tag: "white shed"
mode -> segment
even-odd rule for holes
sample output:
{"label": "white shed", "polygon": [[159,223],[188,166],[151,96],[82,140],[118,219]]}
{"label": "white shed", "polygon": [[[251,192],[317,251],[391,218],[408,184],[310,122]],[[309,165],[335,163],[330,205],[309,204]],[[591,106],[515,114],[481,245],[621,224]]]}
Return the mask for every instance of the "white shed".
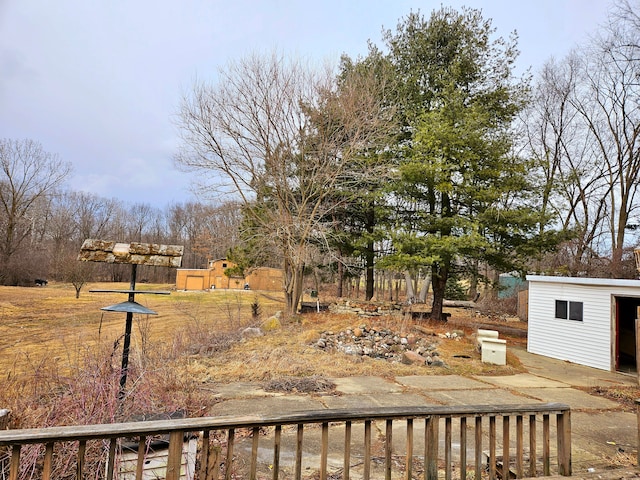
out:
{"label": "white shed", "polygon": [[636,320],[640,303],[640,280],[630,280],[541,276],[529,275],[528,322],[528,351],[533,353],[609,371],[637,373],[637,333]]}

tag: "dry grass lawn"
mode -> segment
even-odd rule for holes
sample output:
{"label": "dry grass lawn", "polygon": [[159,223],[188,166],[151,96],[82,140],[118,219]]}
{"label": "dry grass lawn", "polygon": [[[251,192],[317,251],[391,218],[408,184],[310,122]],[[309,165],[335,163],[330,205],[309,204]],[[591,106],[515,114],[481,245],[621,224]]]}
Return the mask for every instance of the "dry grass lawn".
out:
{"label": "dry grass lawn", "polygon": [[[449,367],[433,368],[398,364],[322,351],[312,345],[322,331],[331,330],[335,332],[365,324],[391,329],[402,334],[410,332],[422,335],[412,324],[396,317],[377,317],[365,319],[347,315],[311,314],[284,321],[281,328],[268,332],[262,337],[240,341],[237,332],[249,325],[255,325],[283,307],[282,296],[249,291],[192,292],[172,291],[170,295],[137,295],[136,301],[155,311],[159,315],[135,316],[132,339],[132,356],[148,355],[161,349],[180,349],[177,366],[183,372],[204,382],[263,381],[283,376],[323,375],[328,376],[377,375],[391,377],[395,375],[456,373],[461,374],[506,374],[521,370],[516,358],[509,355],[507,367],[498,367],[482,364],[470,338],[459,341],[440,339],[439,351]],[[86,352],[99,349],[112,349],[114,358],[119,358],[125,322],[125,313],[104,312],[100,308],[127,300],[125,294],[89,292],[96,289],[127,289],[129,284],[93,284],[86,286],[78,300],[71,285],[55,283],[43,288],[0,287],[0,365],[6,374],[31,376],[44,363],[62,370],[76,365]],[[435,335],[462,327],[444,324],[429,327]],[[141,290],[169,290],[170,285],[138,285]],[[252,303],[258,303],[261,315],[259,321],[252,318]],[[452,317],[459,321],[468,313],[463,310],[455,310]],[[468,335],[474,330],[469,322]]]}
{"label": "dry grass lawn", "polygon": [[[0,287],[0,366],[3,372],[27,373],[43,361],[57,363],[62,367],[75,364],[79,355],[102,344],[110,345],[120,339],[124,332],[126,314],[101,311],[103,307],[126,301],[128,295],[111,293],[91,293],[90,289],[128,289],[128,283],[90,284],[84,288],[79,299],[75,299],[75,291],[70,284],[50,284],[46,287]],[[132,352],[141,346],[141,342],[149,344],[170,342],[186,331],[226,331],[245,324],[251,317],[251,305],[257,298],[263,312],[270,314],[282,308],[280,300],[248,291],[184,292],[172,291],[170,295],[136,295],[136,301],[155,311],[159,315],[135,316],[132,339]],[[163,285],[138,285],[138,290],[155,290],[168,291],[173,286]]]}

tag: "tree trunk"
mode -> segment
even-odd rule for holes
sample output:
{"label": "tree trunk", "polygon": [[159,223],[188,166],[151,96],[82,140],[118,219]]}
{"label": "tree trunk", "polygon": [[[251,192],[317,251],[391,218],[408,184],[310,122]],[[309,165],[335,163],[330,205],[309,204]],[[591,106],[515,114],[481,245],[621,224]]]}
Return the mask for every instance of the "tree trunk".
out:
{"label": "tree trunk", "polygon": [[489,296],[490,300],[495,301],[497,301],[499,297],[498,292],[499,294],[499,279],[500,275],[498,271],[494,270],[491,273],[491,287],[489,291]]}
{"label": "tree trunk", "polygon": [[478,294],[478,260],[473,260],[473,270],[471,273],[470,284],[469,295],[469,299],[473,301],[477,300]]}
{"label": "tree trunk", "polygon": [[418,298],[418,303],[426,303],[426,300],[431,283],[431,275],[427,275],[424,280]]}
{"label": "tree trunk", "polygon": [[409,271],[405,271],[404,273],[406,286],[406,302],[410,304],[416,303],[415,302],[416,298],[415,297],[415,293],[413,288],[413,284],[410,272]]}
{"label": "tree trunk", "polygon": [[298,268],[294,269],[294,295],[293,300],[292,309],[290,313],[294,314],[297,313],[300,302],[302,295],[303,290],[304,272],[304,264]]}
{"label": "tree trunk", "polygon": [[367,250],[365,255],[366,269],[366,289],[365,300],[369,301],[373,298],[374,294],[374,260],[373,241],[369,241],[367,245]]}
{"label": "tree trunk", "polygon": [[449,270],[450,260],[446,260],[441,263],[432,267],[433,302],[430,319],[441,321],[443,319],[442,315],[443,311],[443,305]]}
{"label": "tree trunk", "polygon": [[375,246],[372,237],[375,225],[375,212],[373,204],[369,204],[366,216],[366,230],[369,235],[369,237],[365,254],[366,282],[366,299],[367,301],[372,299],[374,295],[374,278]]}
{"label": "tree trunk", "polygon": [[342,260],[341,262],[342,257],[340,254],[340,257],[338,261],[337,270],[337,293],[336,291],[337,298],[342,298],[343,296],[344,278],[344,266]]}

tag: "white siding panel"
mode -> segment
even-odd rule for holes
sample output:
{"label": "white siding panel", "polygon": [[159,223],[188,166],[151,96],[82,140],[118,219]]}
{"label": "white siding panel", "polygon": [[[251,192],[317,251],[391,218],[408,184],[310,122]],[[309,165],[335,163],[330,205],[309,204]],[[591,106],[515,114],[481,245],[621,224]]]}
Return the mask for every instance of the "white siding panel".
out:
{"label": "white siding panel", "polygon": [[[612,334],[615,328],[614,296],[640,297],[640,280],[622,280],[528,276],[529,285],[528,338],[528,351],[538,354],[602,369],[607,371],[613,369],[612,346],[613,341]],[[583,322],[555,318],[555,300],[578,301],[583,302]]]}
{"label": "white siding panel", "polygon": [[[611,293],[605,288],[598,287],[529,281],[529,319],[528,348],[530,352],[605,370],[611,370]],[[579,301],[583,302],[583,322],[555,318],[555,300]]]}

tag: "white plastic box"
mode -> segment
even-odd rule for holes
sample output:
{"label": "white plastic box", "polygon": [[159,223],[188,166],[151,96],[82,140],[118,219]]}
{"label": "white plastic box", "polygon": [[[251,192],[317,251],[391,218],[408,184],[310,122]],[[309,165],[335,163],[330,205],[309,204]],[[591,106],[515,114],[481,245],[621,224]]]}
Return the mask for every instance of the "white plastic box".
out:
{"label": "white plastic box", "polygon": [[506,340],[495,338],[483,338],[481,346],[481,359],[483,363],[489,363],[499,365],[506,365]]}
{"label": "white plastic box", "polygon": [[476,337],[477,347],[478,351],[481,351],[482,347],[482,343],[483,339],[488,338],[490,338],[497,339],[499,335],[499,332],[494,330],[479,329],[478,328]]}

